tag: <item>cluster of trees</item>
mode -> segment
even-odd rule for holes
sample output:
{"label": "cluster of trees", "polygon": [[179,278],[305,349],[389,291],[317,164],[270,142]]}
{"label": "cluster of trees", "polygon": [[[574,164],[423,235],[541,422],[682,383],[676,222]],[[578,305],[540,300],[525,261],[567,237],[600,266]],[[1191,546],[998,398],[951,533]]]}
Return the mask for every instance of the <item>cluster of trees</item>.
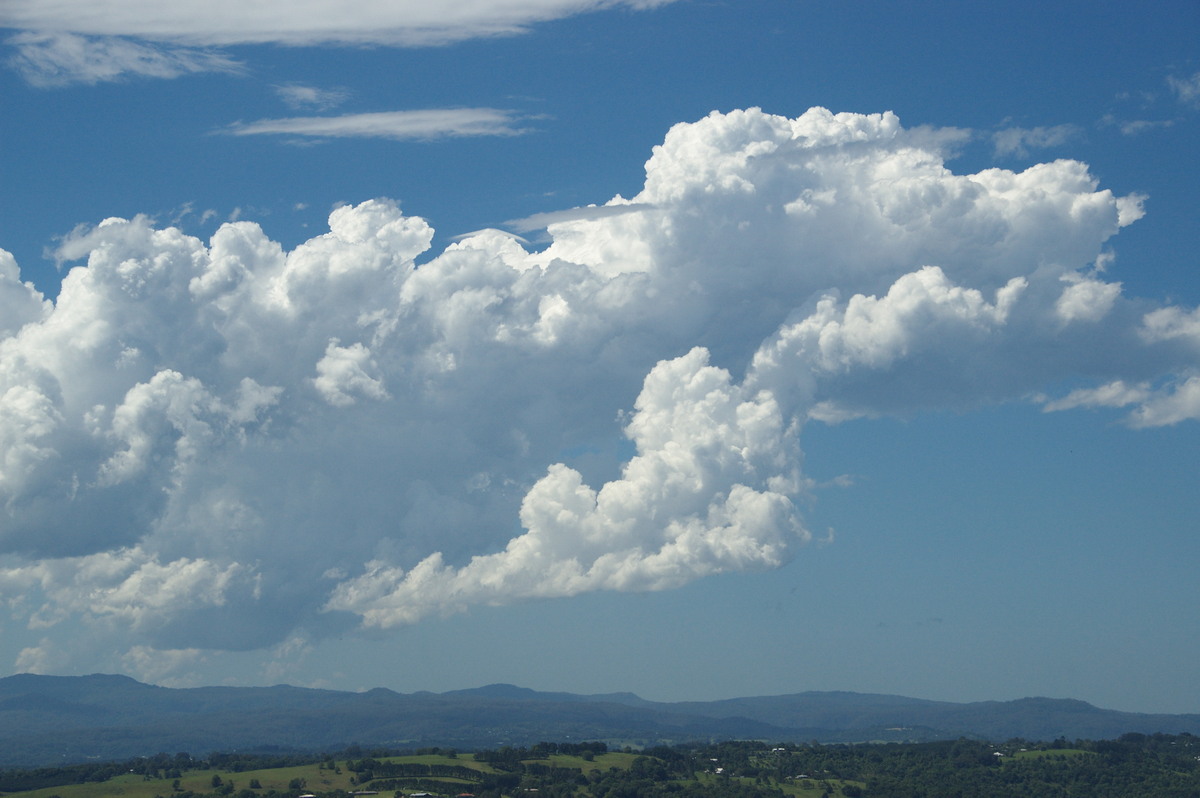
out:
{"label": "cluster of trees", "polygon": [[829,795],[904,798],[971,795],[980,798],[1065,798],[1072,796],[1135,798],[1200,798],[1200,739],[1191,735],[1129,734],[1116,740],[1034,743],[1016,738],[1000,745],[966,739],[929,743],[857,745],[796,745],[768,746],[758,743],[734,742],[692,749],[695,757],[720,770],[722,778],[735,778],[762,788],[761,795],[773,795],[772,786],[787,783],[820,790]]}
{"label": "cluster of trees", "polygon": [[136,774],[148,779],[180,779],[187,771],[216,769],[232,773],[254,770],[281,768],[320,761],[325,755],[266,753],[214,753],[198,758],[184,752],[173,754],[159,753],[149,757],[141,757],[121,762],[89,763],[37,768],[0,770],[0,793],[17,792],[76,784],[103,782],[120,775]]}
{"label": "cluster of trees", "polygon": [[186,753],[177,754],[173,757],[163,752],[152,757],[135,759],[125,762],[91,763],[26,769],[12,769],[0,770],[0,793],[21,791],[92,782],[103,782],[116,776],[131,773],[141,774],[149,778],[179,778],[182,772],[193,768],[195,761]]}
{"label": "cluster of trees", "polygon": [[[927,743],[770,745],[753,741],[654,747],[612,758],[605,743],[542,743],[526,748],[506,747],[474,753],[474,766],[454,762],[456,752],[425,748],[418,752],[350,749],[337,755],[251,754],[212,754],[200,760],[183,753],[112,763],[0,771],[0,793],[98,781],[135,772],[147,779],[174,779],[171,798],[297,798],[308,786],[294,778],[286,791],[263,790],[258,778],[232,780],[232,773],[316,764],[322,770],[351,771],[358,788],[398,795],[419,791],[447,795],[469,792],[480,798],[508,798],[537,791],[539,798],[775,798],[798,793],[829,798],[933,798],[969,795],[979,798],[1071,798],[1077,796],[1125,798],[1200,798],[1200,738],[1191,735],[1129,734],[1114,740],[1034,743],[1014,738],[1000,745],[968,739]],[[199,769],[223,771],[211,777],[212,792],[199,793],[179,790],[180,774]],[[349,798],[345,790],[333,790],[323,798]]]}
{"label": "cluster of trees", "polygon": [[[968,739],[930,743],[769,745],[759,742],[726,742],[645,749],[627,768],[589,769],[533,768],[528,761],[514,772],[519,774],[518,791],[537,789],[541,798],[692,798],[779,798],[799,787],[815,795],[869,798],[932,798],[969,795],[979,798],[1068,798],[1076,796],[1124,798],[1200,798],[1200,739],[1191,735],[1129,734],[1115,740],[1035,743],[1015,738],[999,745]],[[478,760],[507,764],[524,752],[505,751],[476,753]]]}

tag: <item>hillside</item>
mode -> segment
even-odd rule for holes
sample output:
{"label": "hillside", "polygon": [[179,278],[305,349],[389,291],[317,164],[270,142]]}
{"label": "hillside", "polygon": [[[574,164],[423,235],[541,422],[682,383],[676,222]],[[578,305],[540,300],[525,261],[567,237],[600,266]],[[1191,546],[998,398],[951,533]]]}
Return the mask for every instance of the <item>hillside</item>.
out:
{"label": "hillside", "polygon": [[604,740],[638,746],[699,740],[744,739],[838,742],[881,740],[912,741],[959,738],[1052,740],[1059,738],[1109,739],[1128,732],[1200,733],[1200,715],[1146,715],[1104,710],[1080,701],[1042,698],[960,704],[891,696],[838,692],[816,692],[704,702],[651,702],[628,693],[584,695],[539,692],[504,684],[444,693],[401,694],[381,688],[359,693],[292,687],[211,687],[176,689],[152,686],[121,676],[54,677],[23,674],[0,679],[0,767],[129,758],[157,753],[271,750],[331,750],[354,744],[405,747],[447,746],[468,749],[531,744],[543,740]]}

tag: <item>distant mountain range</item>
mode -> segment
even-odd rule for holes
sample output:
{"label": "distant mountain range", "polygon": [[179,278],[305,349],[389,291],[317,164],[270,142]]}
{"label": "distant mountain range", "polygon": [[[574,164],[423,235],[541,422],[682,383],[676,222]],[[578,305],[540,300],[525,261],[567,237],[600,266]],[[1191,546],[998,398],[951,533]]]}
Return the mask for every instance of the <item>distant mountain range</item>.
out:
{"label": "distant mountain range", "polygon": [[587,695],[541,692],[505,684],[450,692],[402,694],[380,688],[360,693],[292,687],[211,687],[176,689],[148,685],[120,675],[58,677],[25,674],[0,678],[0,767],[124,759],[161,752],[203,755],[216,751],[337,751],[351,744],[397,748],[450,747],[469,750],[550,741],[603,740],[611,744],[640,746],[701,740],[738,739],[803,742],[916,741],[966,737],[996,740],[1110,739],[1128,732],[1200,733],[1200,714],[1180,715],[1128,713],[1102,709],[1078,700],[1034,698],[1003,702],[956,703],[847,692],[815,692],[703,702],[652,702],[629,693]]}

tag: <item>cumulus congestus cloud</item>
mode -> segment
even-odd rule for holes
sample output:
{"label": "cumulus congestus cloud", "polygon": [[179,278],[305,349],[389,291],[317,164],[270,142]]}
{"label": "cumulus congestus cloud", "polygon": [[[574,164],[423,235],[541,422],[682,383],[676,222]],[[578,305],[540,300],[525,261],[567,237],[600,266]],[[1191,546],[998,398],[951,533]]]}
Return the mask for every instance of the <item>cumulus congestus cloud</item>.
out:
{"label": "cumulus congestus cloud", "polygon": [[[431,227],[383,198],[336,209],[328,232],[286,252],[252,222],[226,223],[206,243],[145,219],[111,219],[67,237],[58,255],[75,262],[53,304],[23,282],[11,257],[0,253],[0,589],[18,620],[52,637],[73,618],[86,618],[122,651],[247,648],[352,625],[387,628],[487,605],[605,590],[664,590],[710,574],[779,567],[809,538],[798,509],[806,487],[798,436],[803,424],[1039,397],[1047,410],[1120,406],[1137,427],[1200,417],[1200,312],[1128,297],[1105,274],[1108,239],[1142,215],[1141,197],[1115,197],[1074,160],[962,176],[949,171],[937,146],[954,135],[905,130],[893,115],[837,114],[815,108],[793,120],[748,109],[675,126],[653,153],[642,192],[606,203],[610,211],[548,217],[549,247],[533,252],[514,236],[489,229],[461,239],[416,267],[433,240]],[[613,451],[622,437],[633,450],[623,463],[587,461],[578,451]]]}

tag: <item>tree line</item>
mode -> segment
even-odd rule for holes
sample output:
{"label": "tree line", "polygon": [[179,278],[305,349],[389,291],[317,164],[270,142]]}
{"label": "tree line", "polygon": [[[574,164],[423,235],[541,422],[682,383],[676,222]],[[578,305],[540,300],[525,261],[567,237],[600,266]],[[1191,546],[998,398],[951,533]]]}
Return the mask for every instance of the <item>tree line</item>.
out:
{"label": "tree line", "polygon": [[[1015,738],[998,744],[972,739],[918,743],[843,744],[794,743],[770,744],[759,741],[729,741],[622,750],[624,758],[605,757],[611,751],[604,742],[542,743],[528,747],[504,747],[473,752],[475,767],[455,762],[457,751],[434,749],[365,751],[356,746],[334,754],[256,753],[215,753],[198,759],[186,753],[157,755],[123,762],[0,771],[0,793],[100,781],[134,772],[148,779],[177,779],[189,770],[219,770],[227,774],[317,764],[323,769],[352,771],[356,788],[401,796],[415,791],[453,795],[469,791],[478,798],[508,798],[537,791],[539,798],[778,798],[801,789],[814,796],[855,798],[1100,798],[1200,798],[1200,738],[1187,734],[1128,734],[1114,740],[1033,742]],[[287,791],[265,790],[253,778],[235,794],[232,779],[213,775],[210,793],[172,791],[173,798],[295,798],[309,789],[297,779]],[[440,762],[405,760],[404,755],[437,754]],[[323,798],[341,798],[349,794],[335,789]]]}

